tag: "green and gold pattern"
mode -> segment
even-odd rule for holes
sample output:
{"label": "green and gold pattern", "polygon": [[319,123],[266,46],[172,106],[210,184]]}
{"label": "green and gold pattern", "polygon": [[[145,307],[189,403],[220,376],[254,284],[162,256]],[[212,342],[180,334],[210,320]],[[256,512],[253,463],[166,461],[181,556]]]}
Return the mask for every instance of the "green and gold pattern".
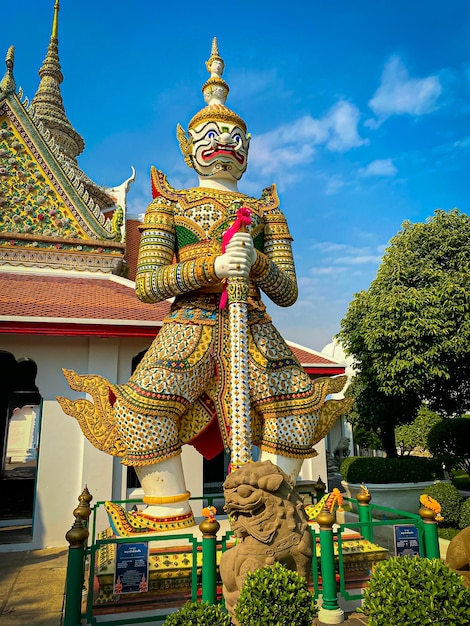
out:
{"label": "green and gold pattern", "polygon": [[230,192],[199,188],[182,191],[174,190],[160,171],[152,170],[152,179],[154,198],[147,211],[143,226],[136,284],[139,297],[148,302],[156,302],[171,296],[176,297],[162,330],[129,381],[114,388],[117,399],[115,407],[121,438],[129,449],[122,462],[132,465],[147,465],[177,455],[181,444],[191,442],[217,414],[226,449],[231,448],[230,435],[233,417],[231,375],[234,370],[234,356],[230,354],[229,337],[240,333],[236,315],[229,323],[229,311],[219,309],[219,300],[224,283],[217,278],[213,269],[214,258],[220,251],[222,233],[230,224],[240,200],[252,209],[253,231],[262,249],[258,249],[248,290],[248,315],[246,335],[239,346],[248,359],[246,379],[253,423],[253,443],[266,450],[301,458],[315,456],[313,445],[319,441],[320,411],[329,392],[328,380],[312,381],[273,325],[260,298],[259,287],[276,302],[287,305],[295,300],[297,293],[294,267],[290,245],[291,238],[274,187],[266,190],[260,201]]}
{"label": "green and gold pattern", "polygon": [[50,236],[54,235],[65,238],[88,239],[87,233],[81,228],[65,205],[50,180],[12,124],[5,119],[0,124],[0,165],[1,189],[0,204],[4,210],[8,206],[8,210],[0,211],[0,231]]}

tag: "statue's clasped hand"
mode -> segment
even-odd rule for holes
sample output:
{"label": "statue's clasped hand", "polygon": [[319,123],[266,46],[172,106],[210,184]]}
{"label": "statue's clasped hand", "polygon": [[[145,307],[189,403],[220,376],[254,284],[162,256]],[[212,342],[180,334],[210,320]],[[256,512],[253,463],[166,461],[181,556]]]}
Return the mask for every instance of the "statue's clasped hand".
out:
{"label": "statue's clasped hand", "polygon": [[256,253],[251,235],[247,232],[236,232],[232,237],[227,245],[224,253],[215,259],[214,270],[219,279],[234,277],[241,277],[248,278],[251,267],[256,259]]}

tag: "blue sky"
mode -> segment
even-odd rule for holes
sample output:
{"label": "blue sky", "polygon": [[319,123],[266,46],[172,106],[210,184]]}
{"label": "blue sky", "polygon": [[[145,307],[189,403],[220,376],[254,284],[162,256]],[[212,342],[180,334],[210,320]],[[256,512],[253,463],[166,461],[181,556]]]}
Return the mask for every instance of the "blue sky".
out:
{"label": "blue sky", "polygon": [[[293,237],[300,293],[298,303],[289,309],[269,308],[277,326],[286,338],[319,350],[335,335],[354,293],[367,288],[375,275],[386,245],[405,220],[424,221],[437,208],[470,211],[470,3],[463,0],[429,1],[340,0],[279,3],[261,0],[218,3],[100,0],[62,0],[59,21],[59,52],[64,78],[62,93],[68,117],[87,145],[79,161],[83,170],[96,182],[110,187],[128,178],[132,164],[138,173],[129,195],[129,212],[142,213],[150,199],[149,169],[152,164],[163,170],[174,187],[196,185],[194,173],[185,166],[176,141],[176,123],[186,126],[194,113],[204,105],[200,88],[208,76],[205,66],[213,36],[218,36],[220,53],[226,64],[224,76],[231,90],[226,104],[244,118],[252,135],[248,169],[239,186],[241,191],[258,197],[263,187],[276,182]],[[54,0],[25,0],[3,6],[0,43],[5,54],[9,45],[16,45],[15,79],[31,100],[38,86],[37,71],[43,60],[50,35]]]}

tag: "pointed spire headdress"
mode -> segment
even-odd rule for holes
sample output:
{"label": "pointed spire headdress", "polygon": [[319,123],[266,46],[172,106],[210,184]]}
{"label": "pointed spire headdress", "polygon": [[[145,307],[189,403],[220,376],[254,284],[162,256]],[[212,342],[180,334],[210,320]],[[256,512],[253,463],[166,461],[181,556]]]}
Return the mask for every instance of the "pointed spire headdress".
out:
{"label": "pointed spire headdress", "polygon": [[[225,104],[229,91],[229,87],[222,77],[225,67],[224,61],[219,55],[217,39],[215,36],[212,42],[211,54],[209,58],[206,62],[207,69],[210,74],[210,78],[206,81],[202,87],[202,92],[207,106],[194,115],[190,121],[188,127],[188,131],[201,123],[210,121],[230,123],[239,126],[246,134],[246,122],[237,114],[228,108]],[[189,157],[192,149],[192,140],[187,138],[182,127],[178,123],[177,130],[177,135],[179,143],[187,164],[191,165]]]}

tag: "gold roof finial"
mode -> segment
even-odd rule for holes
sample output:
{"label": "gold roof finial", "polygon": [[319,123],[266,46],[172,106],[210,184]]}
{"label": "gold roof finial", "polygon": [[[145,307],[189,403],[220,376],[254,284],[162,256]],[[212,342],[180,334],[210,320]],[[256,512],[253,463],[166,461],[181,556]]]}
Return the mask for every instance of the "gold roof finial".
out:
{"label": "gold roof finial", "polygon": [[54,14],[52,30],[52,37],[57,38],[58,38],[58,13],[60,9],[59,4],[59,0],[56,0],[54,7]]}
{"label": "gold roof finial", "polygon": [[10,66],[12,71],[14,64],[14,46],[10,46],[7,52],[6,59],[5,58],[7,66],[7,67]]}
{"label": "gold roof finial", "polygon": [[16,83],[14,79],[13,73],[14,61],[14,46],[10,46],[7,52],[5,60],[6,66],[6,72],[3,78],[0,82],[0,95],[6,95],[10,93],[14,93],[16,89]]}
{"label": "gold roof finial", "polygon": [[59,85],[64,81],[58,54],[58,22],[59,0],[55,0],[52,32],[46,56],[39,72],[41,80],[37,91],[32,101],[36,113],[59,145],[63,154],[76,164],[76,158],[84,149],[84,140],[72,126],[66,115]]}

